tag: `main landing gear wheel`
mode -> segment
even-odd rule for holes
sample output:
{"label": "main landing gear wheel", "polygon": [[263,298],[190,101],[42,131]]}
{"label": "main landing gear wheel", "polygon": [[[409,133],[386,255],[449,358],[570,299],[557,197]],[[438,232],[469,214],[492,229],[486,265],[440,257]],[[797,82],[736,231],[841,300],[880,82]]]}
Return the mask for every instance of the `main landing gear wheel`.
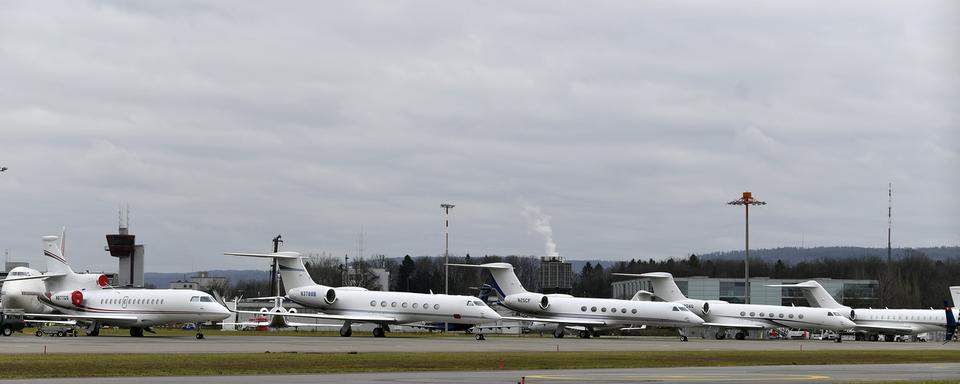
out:
{"label": "main landing gear wheel", "polygon": [[558,326],[558,328],[554,331],[553,336],[556,338],[563,338],[565,333],[563,328],[562,326]]}
{"label": "main landing gear wheel", "polygon": [[483,334],[479,333],[475,335],[475,339],[478,341],[482,341],[485,340],[485,336]]}
{"label": "main landing gear wheel", "polygon": [[385,337],[385,333],[383,328],[379,327],[373,329],[373,336],[376,337]]}
{"label": "main landing gear wheel", "polygon": [[144,333],[143,328],[133,327],[131,328],[130,329],[130,336],[135,337],[143,337]]}
{"label": "main landing gear wheel", "polygon": [[715,334],[715,338],[718,340],[724,340],[726,336],[725,332],[718,332]]}
{"label": "main landing gear wheel", "polygon": [[735,339],[738,340],[743,340],[746,338],[746,334],[743,332],[739,332],[735,335]]}
{"label": "main landing gear wheel", "polygon": [[35,333],[36,336],[38,337],[42,337],[44,333],[42,331],[38,330]]}
{"label": "main landing gear wheel", "polygon": [[586,339],[590,338],[590,334],[589,332],[585,330],[582,330],[578,332],[578,337],[582,339]]}
{"label": "main landing gear wheel", "polygon": [[684,335],[681,335],[680,340],[682,342],[686,342],[688,341],[688,337]]}
{"label": "main landing gear wheel", "polygon": [[350,326],[346,326],[341,328],[339,333],[341,337],[348,337],[352,336],[352,329]]}

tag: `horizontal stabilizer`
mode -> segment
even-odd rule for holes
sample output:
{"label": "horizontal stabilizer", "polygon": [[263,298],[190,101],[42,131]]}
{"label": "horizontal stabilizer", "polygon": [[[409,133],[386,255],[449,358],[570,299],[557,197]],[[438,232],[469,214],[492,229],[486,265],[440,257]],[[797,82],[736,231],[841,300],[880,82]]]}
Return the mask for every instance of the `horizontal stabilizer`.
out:
{"label": "horizontal stabilizer", "polygon": [[45,279],[66,276],[62,272],[57,274],[45,274],[34,276],[23,276],[13,277],[5,279],[0,280],[0,283],[6,282],[26,280]]}
{"label": "horizontal stabilizer", "polygon": [[498,262],[499,263],[476,264],[466,264],[448,263],[447,265],[451,266],[464,267],[482,268],[495,269],[513,269],[512,265],[508,263]]}
{"label": "horizontal stabilizer", "polygon": [[272,253],[238,253],[232,252],[228,253],[224,253],[224,255],[236,256],[253,257],[267,258],[290,259],[296,259],[301,257],[301,254],[299,252],[285,251],[280,252]]}

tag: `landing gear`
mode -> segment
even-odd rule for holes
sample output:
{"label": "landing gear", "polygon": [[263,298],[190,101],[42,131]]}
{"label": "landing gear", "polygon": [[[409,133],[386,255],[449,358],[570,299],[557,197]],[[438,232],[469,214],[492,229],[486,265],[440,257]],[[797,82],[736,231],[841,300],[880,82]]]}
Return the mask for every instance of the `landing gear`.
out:
{"label": "landing gear", "polygon": [[884,335],[884,341],[889,342],[893,342],[895,339],[894,335]]}
{"label": "landing gear", "polygon": [[736,333],[735,338],[737,340],[745,340],[746,336],[746,333],[741,331]]}
{"label": "landing gear", "polygon": [[683,328],[678,328],[678,332],[680,336],[680,341],[682,342],[686,342],[688,341],[688,337],[686,336],[685,331]]}
{"label": "landing gear", "polygon": [[350,323],[351,322],[344,322],[343,326],[340,329],[339,333],[341,337],[348,337],[352,336],[352,329]]}
{"label": "landing gear", "polygon": [[554,337],[557,338],[563,338],[565,333],[564,328],[562,325],[558,325],[556,329],[553,334]]}
{"label": "landing gear", "polygon": [[100,324],[97,322],[93,322],[90,326],[85,329],[85,332],[87,336],[99,336],[100,328]]}
{"label": "landing gear", "polygon": [[376,337],[380,338],[385,337],[385,331],[386,331],[384,326],[380,326],[378,327],[373,329],[373,336]]}
{"label": "landing gear", "polygon": [[475,335],[475,339],[478,341],[482,341],[485,340],[485,336],[481,333],[479,333]]}
{"label": "landing gear", "polygon": [[130,330],[130,336],[135,337],[142,337],[144,336],[144,332],[143,328],[135,327],[131,327]]}
{"label": "landing gear", "polygon": [[591,336],[594,338],[598,338],[600,337],[599,332],[598,332],[594,330],[590,329]]}
{"label": "landing gear", "polygon": [[588,339],[591,337],[590,333],[586,330],[582,330],[578,332],[578,337],[582,339]]}
{"label": "landing gear", "polygon": [[686,342],[688,341],[688,337],[684,335],[680,335],[682,336],[680,338],[681,342]]}
{"label": "landing gear", "polygon": [[200,340],[204,339],[204,335],[202,332],[202,325],[199,323],[197,323],[197,328],[196,339]]}
{"label": "landing gear", "polygon": [[838,333],[836,338],[835,343],[842,343],[842,335]]}
{"label": "landing gear", "polygon": [[719,331],[715,334],[715,338],[718,340],[724,340],[726,337],[726,333],[723,331]]}

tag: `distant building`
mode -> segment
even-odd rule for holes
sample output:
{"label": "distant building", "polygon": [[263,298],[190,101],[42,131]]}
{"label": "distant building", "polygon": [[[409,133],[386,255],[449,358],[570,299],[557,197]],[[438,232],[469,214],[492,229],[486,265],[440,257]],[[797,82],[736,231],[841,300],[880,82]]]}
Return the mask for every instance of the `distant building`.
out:
{"label": "distant building", "polygon": [[382,291],[389,291],[389,284],[390,272],[384,268],[370,268],[369,270],[377,277],[377,281],[381,288],[379,289]]}
{"label": "distant building", "polygon": [[20,267],[28,267],[29,269],[29,263],[27,262],[14,262],[8,261],[6,262],[5,263],[5,272],[10,272],[13,268]]}
{"label": "distant building", "polygon": [[177,280],[179,281],[169,282],[169,289],[177,289],[194,290],[198,290],[199,284],[195,282],[189,281],[183,281]]}
{"label": "distant building", "polygon": [[[773,279],[766,277],[751,277],[751,304],[808,306],[808,304],[801,291],[796,288],[785,288],[769,287],[765,285],[793,284],[809,280],[816,280],[840,303],[848,306],[863,307],[877,306],[879,302],[879,284],[877,280],[834,279],[828,278],[800,279]],[[733,303],[743,303],[745,290],[743,278],[712,278],[701,276],[692,277],[675,277],[676,284],[684,295],[690,298],[705,300],[721,300]],[[639,278],[612,282],[613,298],[630,299],[639,289],[655,293],[648,279]]]}
{"label": "distant building", "polygon": [[209,273],[206,271],[199,271],[196,276],[191,276],[189,279],[190,282],[196,283],[197,287],[192,289],[203,290],[208,290],[212,288],[216,288],[225,286],[227,278],[225,277],[219,277],[209,276]]}
{"label": "distant building", "polygon": [[572,267],[570,263],[565,262],[563,258],[558,256],[543,256],[541,260],[539,271],[539,285],[541,292],[546,294],[559,293],[570,294],[572,290],[573,276]]}

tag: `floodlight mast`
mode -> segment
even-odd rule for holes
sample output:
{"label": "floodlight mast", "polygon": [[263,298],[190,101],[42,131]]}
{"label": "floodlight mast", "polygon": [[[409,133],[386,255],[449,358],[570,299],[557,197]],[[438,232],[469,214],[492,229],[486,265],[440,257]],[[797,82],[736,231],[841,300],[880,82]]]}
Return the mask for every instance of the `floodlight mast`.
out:
{"label": "floodlight mast", "polygon": [[[449,272],[449,234],[448,230],[449,226],[449,212],[455,205],[447,203],[442,203],[441,206],[444,210],[444,229],[445,243],[444,260],[445,272],[444,276],[445,282],[445,287],[444,294],[449,294],[449,282],[448,278]],[[446,333],[448,329],[448,323],[445,321],[443,332]]]}
{"label": "floodlight mast", "polygon": [[745,208],[745,287],[744,285],[745,293],[745,303],[750,305],[750,291],[749,268],[749,206],[753,205],[757,206],[766,205],[766,202],[757,200],[752,197],[752,192],[747,191],[743,193],[741,198],[727,203],[729,205],[743,205]]}

